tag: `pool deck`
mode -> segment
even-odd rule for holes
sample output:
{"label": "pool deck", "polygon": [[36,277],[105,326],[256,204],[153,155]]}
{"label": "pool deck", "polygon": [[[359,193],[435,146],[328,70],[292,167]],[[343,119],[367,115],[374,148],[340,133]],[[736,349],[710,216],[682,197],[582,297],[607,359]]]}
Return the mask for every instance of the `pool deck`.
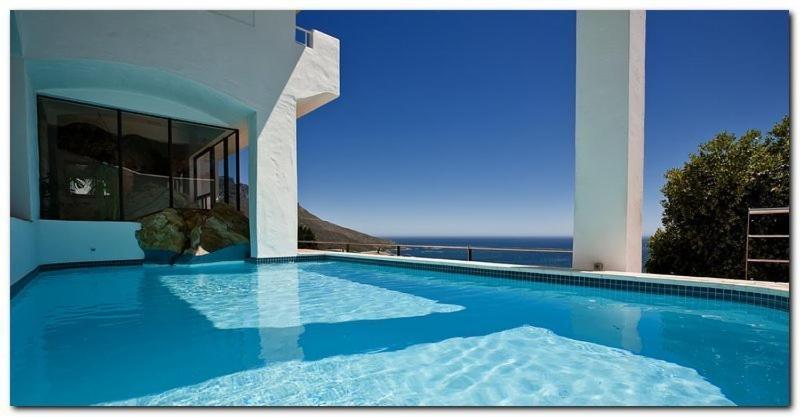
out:
{"label": "pool deck", "polygon": [[566,268],[530,266],[524,265],[428,258],[405,256],[381,255],[373,253],[368,254],[306,249],[298,249],[298,256],[325,255],[334,258],[369,259],[378,259],[392,262],[437,265],[476,267],[484,269],[502,271],[519,271],[570,276],[589,277],[662,284],[676,284],[688,286],[724,289],[786,297],[790,297],[790,287],[789,283],[744,280],[721,278],[684,276],[642,273],[633,273],[610,271],[585,271]]}

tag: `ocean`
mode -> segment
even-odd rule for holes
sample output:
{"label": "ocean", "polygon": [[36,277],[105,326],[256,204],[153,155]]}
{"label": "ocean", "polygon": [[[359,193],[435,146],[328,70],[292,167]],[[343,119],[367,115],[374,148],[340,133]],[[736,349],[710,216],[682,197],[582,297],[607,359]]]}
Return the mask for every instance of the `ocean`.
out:
{"label": "ocean", "polygon": [[[421,245],[463,246],[509,248],[539,248],[572,249],[572,237],[438,237],[434,236],[418,237],[385,237],[400,244]],[[572,257],[570,253],[501,252],[473,250],[473,260],[477,261],[545,266],[563,267],[568,268],[572,263]],[[402,255],[409,256],[463,260],[467,260],[467,254],[465,250],[422,248],[402,248]],[[642,250],[643,266],[647,259],[649,237],[643,237]]]}

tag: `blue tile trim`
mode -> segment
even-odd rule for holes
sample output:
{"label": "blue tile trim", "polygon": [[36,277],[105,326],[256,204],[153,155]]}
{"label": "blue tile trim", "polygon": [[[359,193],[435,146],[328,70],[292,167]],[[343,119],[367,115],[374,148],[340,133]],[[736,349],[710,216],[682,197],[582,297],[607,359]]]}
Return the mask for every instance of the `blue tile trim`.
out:
{"label": "blue tile trim", "polygon": [[40,270],[44,271],[65,269],[78,268],[112,266],[135,266],[142,265],[145,261],[142,259],[133,259],[129,260],[119,260],[97,261],[74,262],[64,263],[43,264],[39,266]]}
{"label": "blue tile trim", "polygon": [[[261,258],[247,258],[247,262],[258,264],[289,263],[335,260],[349,262],[372,264],[412,269],[416,269],[494,277],[498,277],[532,281],[610,289],[646,293],[731,301],[761,306],[789,312],[790,298],[782,296],[747,292],[743,291],[672,284],[651,283],[590,277],[571,276],[524,271],[506,271],[467,266],[441,265],[386,260],[343,257],[334,257],[321,254],[313,255]],[[143,260],[120,260],[48,264],[39,266],[11,286],[11,299],[17,294],[41,271],[87,267],[142,265]]]}
{"label": "blue tile trim", "polygon": [[134,259],[132,260],[91,261],[83,262],[57,263],[39,265],[23,277],[11,285],[10,292],[10,298],[12,299],[39,274],[39,272],[65,269],[91,267],[116,266],[135,266],[144,264],[142,259]]}
{"label": "blue tile trim", "polygon": [[12,299],[27,285],[33,280],[40,271],[40,267],[38,266],[21,278],[12,284],[10,288],[10,299]]}
{"label": "blue tile trim", "polygon": [[498,277],[532,281],[610,289],[655,294],[731,301],[761,306],[788,312],[790,304],[790,298],[769,294],[753,293],[744,291],[673,284],[653,283],[590,277],[572,276],[525,271],[505,271],[466,266],[440,265],[373,259],[337,257],[327,257],[333,259],[349,262],[364,263],[404,268],[417,269],[485,276]]}
{"label": "blue tile trim", "polygon": [[245,260],[250,263],[261,264],[284,263],[292,263],[312,261],[322,261],[331,259],[327,255],[321,254],[323,255],[310,255],[296,256],[276,257],[254,258],[249,258]]}

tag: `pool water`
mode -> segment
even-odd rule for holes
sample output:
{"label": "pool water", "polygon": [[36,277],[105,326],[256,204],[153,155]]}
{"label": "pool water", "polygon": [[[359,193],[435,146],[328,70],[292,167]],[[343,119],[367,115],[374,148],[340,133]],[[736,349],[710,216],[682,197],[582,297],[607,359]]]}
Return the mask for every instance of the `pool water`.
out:
{"label": "pool water", "polygon": [[323,261],[282,264],[232,263],[198,267],[108,267],[42,272],[11,300],[11,399],[13,405],[435,405],[757,405],[784,406],[789,404],[789,321],[788,312],[732,302],[525,281],[340,261]]}

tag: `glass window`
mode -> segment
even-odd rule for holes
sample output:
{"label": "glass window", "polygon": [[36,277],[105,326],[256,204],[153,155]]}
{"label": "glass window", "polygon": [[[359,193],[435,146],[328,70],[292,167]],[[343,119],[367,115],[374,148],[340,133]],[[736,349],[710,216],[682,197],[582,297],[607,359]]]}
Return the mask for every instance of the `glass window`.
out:
{"label": "glass window", "polygon": [[227,155],[229,176],[228,181],[228,199],[229,203],[241,211],[247,216],[247,209],[246,198],[247,200],[246,188],[240,185],[240,174],[237,170],[241,163],[237,164],[237,158],[242,158],[242,155],[237,153],[237,133],[232,133],[227,140],[228,151]]}
{"label": "glass window", "polygon": [[186,122],[38,96],[39,161],[41,217],[45,219],[76,220],[135,220],[168,207],[210,209],[217,202],[235,203],[238,166],[236,158],[238,147],[235,130]]}
{"label": "glass window", "polygon": [[[192,208],[209,209],[218,196],[217,183],[219,176],[225,177],[224,168],[224,163],[217,168],[217,154],[215,145],[233,132],[229,129],[219,128],[177,121],[172,122],[172,158],[173,190],[173,206],[177,208]],[[221,174],[217,174],[218,169],[222,169]]]}
{"label": "glass window", "polygon": [[168,121],[166,119],[122,112],[122,121],[121,126],[122,138],[121,142],[123,167],[122,176],[123,216],[125,220],[136,220],[142,217],[170,207],[169,179]]}
{"label": "glass window", "polygon": [[227,172],[228,165],[226,157],[226,149],[225,145],[227,138],[214,145],[213,149],[215,165],[214,172],[215,170],[215,181],[216,189],[214,194],[216,197],[216,202],[227,202],[228,196],[227,198],[228,179]]}
{"label": "glass window", "polygon": [[117,220],[119,216],[119,180],[117,134],[117,111],[47,98],[38,98],[40,198],[41,217],[45,219],[76,220]]}

